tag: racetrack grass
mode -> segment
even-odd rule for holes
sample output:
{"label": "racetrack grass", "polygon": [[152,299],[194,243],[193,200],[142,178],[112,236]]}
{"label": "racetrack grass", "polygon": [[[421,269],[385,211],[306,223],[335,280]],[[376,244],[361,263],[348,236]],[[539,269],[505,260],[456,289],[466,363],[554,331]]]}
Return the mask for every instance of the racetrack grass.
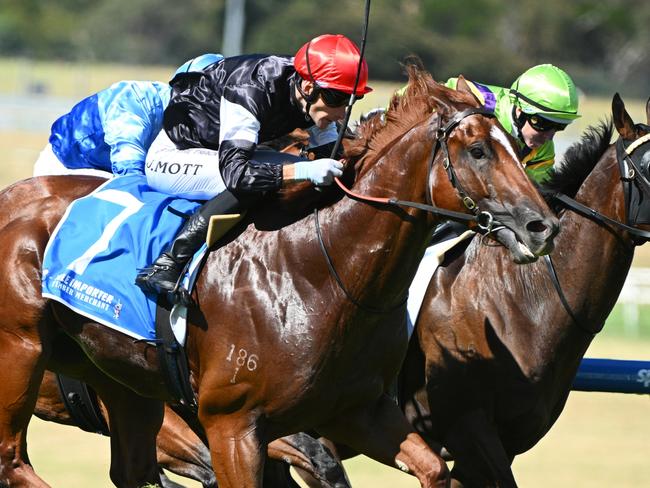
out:
{"label": "racetrack grass", "polygon": [[72,63],[56,61],[35,61],[23,58],[0,58],[0,71],[3,75],[0,79],[0,93],[18,94],[35,93],[40,93],[55,97],[72,98],[82,98],[105,88],[118,80],[143,80],[168,81],[176,68],[169,66],[151,66],[118,64]]}
{"label": "racetrack grass", "polygon": [[40,153],[47,143],[49,134],[40,132],[8,131],[4,131],[0,130],[0,152],[2,159],[2,168],[0,171],[0,189],[1,189],[16,181],[32,176],[32,168]]}
{"label": "racetrack grass", "polygon": [[[521,487],[527,488],[558,487],[585,487],[596,488],[614,486],[621,488],[635,488],[650,485],[650,470],[646,459],[650,450],[650,426],[647,421],[650,404],[649,396],[575,392],[570,395],[565,410],[551,431],[537,446],[515,460],[514,470]],[[31,457],[37,471],[55,488],[102,488],[111,486],[108,475],[109,439],[72,428],[33,419],[28,438]],[[345,463],[354,487],[369,488],[415,488],[419,486],[414,478],[360,456]],[[650,341],[631,341],[605,335],[598,336],[587,355],[594,357],[609,357],[625,359],[650,359]],[[190,487],[199,487],[199,484],[176,477],[172,478]]]}

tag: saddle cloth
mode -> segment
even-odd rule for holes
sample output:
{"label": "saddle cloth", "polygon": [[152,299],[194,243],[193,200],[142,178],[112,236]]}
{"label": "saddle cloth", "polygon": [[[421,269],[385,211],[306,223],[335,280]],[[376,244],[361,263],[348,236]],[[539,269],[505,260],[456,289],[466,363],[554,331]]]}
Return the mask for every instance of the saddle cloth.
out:
{"label": "saddle cloth", "polygon": [[409,340],[413,332],[419,312],[422,305],[427,288],[437,268],[444,259],[446,253],[462,241],[475,235],[473,231],[468,230],[457,236],[440,242],[437,242],[427,248],[409,290],[409,294],[407,302],[407,322],[408,334]]}
{"label": "saddle cloth", "polygon": [[[79,314],[138,339],[155,340],[155,326],[156,296],[145,293],[134,284],[137,270],[149,266],[172,241],[184,222],[184,217],[167,209],[172,208],[182,214],[191,214],[201,203],[178,198],[152,190],[146,183],[146,177],[141,175],[128,175],[114,178],[103,184],[90,194],[73,202],[69,207],[53,233],[46,248],[42,273],[42,295],[65,305]],[[195,276],[200,259],[207,250],[206,245],[195,256],[189,271]],[[189,277],[185,276],[185,283],[189,288]]]}

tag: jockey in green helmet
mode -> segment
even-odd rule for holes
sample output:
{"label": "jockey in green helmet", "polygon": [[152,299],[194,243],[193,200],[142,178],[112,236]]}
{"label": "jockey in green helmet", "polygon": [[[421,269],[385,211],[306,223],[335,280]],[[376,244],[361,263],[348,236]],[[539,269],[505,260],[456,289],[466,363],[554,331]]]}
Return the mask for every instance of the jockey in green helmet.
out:
{"label": "jockey in green helmet", "polygon": [[[487,85],[468,81],[470,88],[485,108],[494,112],[500,123],[517,141],[521,158],[529,177],[539,182],[545,180],[553,166],[555,157],[553,138],[556,132],[563,130],[578,117],[578,94],[574,83],[564,70],[550,64],[541,64],[533,67],[524,72],[512,85],[510,89]],[[446,86],[456,89],[458,78],[452,78],[447,81]]]}

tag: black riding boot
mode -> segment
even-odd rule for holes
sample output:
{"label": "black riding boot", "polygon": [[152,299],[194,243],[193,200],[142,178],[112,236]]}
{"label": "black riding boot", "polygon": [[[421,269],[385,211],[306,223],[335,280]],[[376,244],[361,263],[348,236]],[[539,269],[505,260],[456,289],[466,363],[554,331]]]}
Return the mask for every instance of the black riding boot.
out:
{"label": "black riding boot", "polygon": [[182,271],[189,260],[205,241],[210,217],[214,215],[237,213],[243,209],[241,203],[230,191],[225,191],[204,204],[188,219],[168,249],[159,256],[151,267],[143,269],[136,277],[135,282],[143,291],[153,293],[170,293],[176,290],[176,285]]}

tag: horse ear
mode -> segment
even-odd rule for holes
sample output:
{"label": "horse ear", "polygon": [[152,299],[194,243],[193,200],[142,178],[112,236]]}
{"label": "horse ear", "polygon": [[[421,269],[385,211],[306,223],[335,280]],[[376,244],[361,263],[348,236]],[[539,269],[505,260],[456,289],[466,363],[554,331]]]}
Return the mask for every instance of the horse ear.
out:
{"label": "horse ear", "polygon": [[471,89],[467,81],[462,74],[458,76],[456,90],[462,92],[470,94],[475,102],[477,108],[481,106],[481,102]]}
{"label": "horse ear", "polygon": [[621,137],[626,140],[634,140],[636,137],[636,133],[635,124],[626,110],[624,103],[618,93],[615,93],[612,102],[612,113],[615,126]]}

